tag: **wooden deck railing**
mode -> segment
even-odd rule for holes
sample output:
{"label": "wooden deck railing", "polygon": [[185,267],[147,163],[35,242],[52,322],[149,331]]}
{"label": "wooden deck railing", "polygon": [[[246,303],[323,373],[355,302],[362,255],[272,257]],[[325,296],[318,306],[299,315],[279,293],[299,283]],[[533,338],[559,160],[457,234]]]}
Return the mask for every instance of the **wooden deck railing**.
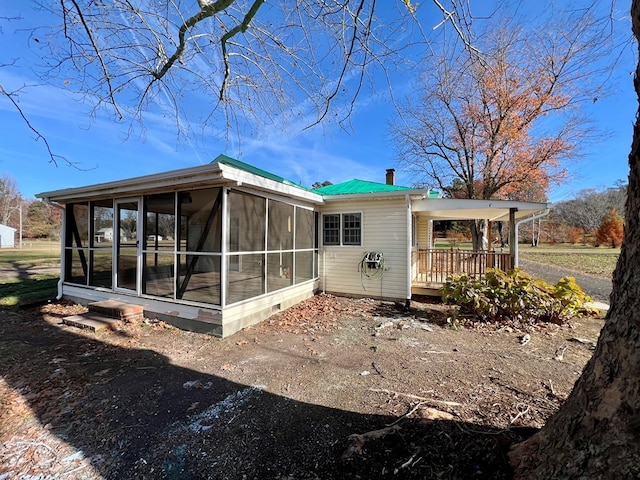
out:
{"label": "wooden deck railing", "polygon": [[483,277],[487,269],[497,268],[509,272],[513,266],[511,254],[502,252],[484,251],[429,249],[415,251],[413,260],[414,274],[414,283],[443,283],[452,275],[466,274],[472,276]]}

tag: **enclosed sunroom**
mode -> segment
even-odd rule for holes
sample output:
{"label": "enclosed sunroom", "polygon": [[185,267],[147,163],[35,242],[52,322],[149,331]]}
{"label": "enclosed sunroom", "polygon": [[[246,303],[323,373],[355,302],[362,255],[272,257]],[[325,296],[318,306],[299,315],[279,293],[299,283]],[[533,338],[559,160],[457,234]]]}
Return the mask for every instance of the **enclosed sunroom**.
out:
{"label": "enclosed sunroom", "polygon": [[317,207],[323,202],[321,196],[289,181],[222,155],[208,165],[114,182],[42,193],[39,197],[63,209],[64,217],[60,296],[84,303],[110,299],[143,306],[146,315],[160,318],[187,329],[224,336],[262,320],[275,312],[314,294],[318,287]]}

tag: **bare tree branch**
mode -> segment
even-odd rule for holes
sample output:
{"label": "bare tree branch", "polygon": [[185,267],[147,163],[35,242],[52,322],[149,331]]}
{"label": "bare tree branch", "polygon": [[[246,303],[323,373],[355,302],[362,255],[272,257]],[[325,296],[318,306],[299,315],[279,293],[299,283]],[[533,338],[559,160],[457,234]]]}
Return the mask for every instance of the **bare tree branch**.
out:
{"label": "bare tree branch", "polygon": [[[426,41],[416,17],[416,6],[407,1],[399,5],[397,16],[384,24],[374,15],[378,8],[378,0],[298,0],[275,0],[265,9],[265,0],[200,0],[198,12],[187,14],[191,3],[180,0],[143,0],[134,3],[130,0],[114,0],[106,6],[87,0],[71,0],[70,9],[60,0],[62,28],[69,45],[62,49],[53,29],[45,47],[51,49],[44,57],[50,62],[50,70],[42,71],[43,80],[50,75],[76,77],[71,83],[98,109],[102,103],[114,107],[117,119],[125,118],[142,126],[143,113],[163,108],[164,97],[184,98],[188,95],[204,95],[211,99],[210,111],[197,114],[215,124],[218,108],[226,120],[222,124],[231,125],[229,118],[237,116],[245,126],[273,119],[279,121],[306,118],[305,128],[323,122],[334,107],[340,114],[329,118],[340,124],[349,118],[364,87],[375,85],[364,81],[380,72],[389,80],[388,70],[395,71],[401,62],[411,66],[401,55],[403,48],[417,48]],[[186,125],[185,116],[193,117],[193,112],[185,112],[182,100],[177,113],[183,118],[175,124]],[[407,35],[406,24],[417,25],[417,31]],[[43,2],[41,6],[55,12],[51,6]],[[207,103],[199,101],[198,108],[203,109]]]}
{"label": "bare tree branch", "polygon": [[[483,61],[483,54],[477,47],[472,38],[470,32],[471,32],[470,25],[466,22],[470,17],[470,12],[468,11],[461,13],[457,0],[451,0],[453,11],[448,11],[439,0],[433,0],[434,4],[440,9],[444,16],[442,22],[434,27],[434,30],[439,28],[446,23],[450,23],[454,29],[458,37],[463,43],[465,48],[475,57],[481,62]],[[460,23],[465,23],[464,27]]]}
{"label": "bare tree branch", "polygon": [[236,0],[219,0],[215,2],[206,4],[200,1],[201,10],[183,22],[179,29],[178,36],[178,43],[174,52],[161,67],[158,71],[153,72],[153,76],[157,79],[163,78],[166,74],[182,56],[186,47],[186,43],[185,36],[187,31],[206,18],[212,17],[229,7]]}
{"label": "bare tree branch", "polygon": [[[94,38],[91,30],[85,20],[82,10],[76,0],[71,0],[72,3],[88,37],[101,67],[105,80],[109,87],[109,95],[114,109],[119,118],[122,119],[122,114],[114,97],[114,90],[111,82],[111,78],[108,70],[105,64],[101,51]],[[61,0],[63,12],[67,10],[64,4],[64,0]]]}
{"label": "bare tree branch", "polygon": [[238,24],[222,36],[220,42],[223,55],[224,67],[224,76],[220,88],[219,99],[223,100],[224,93],[226,84],[230,74],[230,70],[229,59],[227,49],[227,41],[239,33],[244,33],[249,27],[251,21],[258,11],[260,7],[264,2],[264,0],[255,0],[247,13],[244,17],[241,23]]}
{"label": "bare tree branch", "polygon": [[16,93],[6,91],[4,87],[0,84],[0,94],[4,95],[12,104],[26,125],[36,136],[36,140],[42,140],[48,153],[50,162],[57,166],[58,160],[65,160],[67,164],[72,165],[71,163],[67,161],[65,157],[55,154],[52,149],[46,137],[40,133],[40,131],[33,126],[15,98]]}
{"label": "bare tree branch", "polygon": [[[326,117],[331,103],[338,93],[338,92],[341,87],[349,65],[349,62],[344,62],[338,76],[335,87],[331,93],[326,97],[324,110],[320,114],[317,120],[306,128],[309,128],[321,122]],[[353,55],[354,50],[360,29],[358,27],[359,20],[363,10],[365,2],[365,0],[360,0],[352,20],[353,24],[351,28],[351,33],[348,45],[348,49],[345,56],[346,59],[351,59]],[[372,19],[372,14],[375,7],[375,0],[373,0],[371,8],[371,14],[369,17],[369,21],[366,32],[370,27],[370,23]]]}

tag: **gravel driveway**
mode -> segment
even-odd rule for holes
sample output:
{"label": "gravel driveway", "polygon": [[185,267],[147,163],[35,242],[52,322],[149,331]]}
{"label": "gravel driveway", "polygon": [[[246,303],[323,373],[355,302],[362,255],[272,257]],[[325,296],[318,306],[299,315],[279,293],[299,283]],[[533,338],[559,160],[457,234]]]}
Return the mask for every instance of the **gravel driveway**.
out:
{"label": "gravel driveway", "polygon": [[589,295],[596,301],[609,304],[609,298],[612,288],[612,283],[611,278],[602,277],[556,267],[550,265],[524,260],[520,260],[520,267],[529,274],[537,278],[541,278],[550,283],[555,284],[561,278],[569,275],[575,277],[576,281],[584,290]]}

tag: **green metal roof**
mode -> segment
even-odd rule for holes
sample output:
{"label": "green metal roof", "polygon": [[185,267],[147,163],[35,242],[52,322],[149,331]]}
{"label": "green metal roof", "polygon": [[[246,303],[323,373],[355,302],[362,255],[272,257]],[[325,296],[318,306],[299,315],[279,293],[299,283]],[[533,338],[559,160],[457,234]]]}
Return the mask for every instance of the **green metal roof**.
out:
{"label": "green metal roof", "polygon": [[412,188],[403,186],[393,185],[356,179],[352,179],[352,180],[333,185],[330,185],[314,189],[313,191],[324,196],[355,194],[380,193],[389,192],[413,190]]}
{"label": "green metal roof", "polygon": [[[402,186],[355,179],[333,185],[311,189],[289,180],[223,154],[221,154],[211,163],[218,163],[230,166],[246,172],[281,183],[325,196],[356,194],[367,194],[396,192],[414,190],[413,188]],[[442,196],[436,190],[429,190],[428,193],[429,198],[438,198]]]}
{"label": "green metal roof", "polygon": [[242,170],[246,172],[281,183],[303,189],[311,192],[311,190],[299,184],[256,167],[223,154],[221,154],[211,163],[221,163]]}

